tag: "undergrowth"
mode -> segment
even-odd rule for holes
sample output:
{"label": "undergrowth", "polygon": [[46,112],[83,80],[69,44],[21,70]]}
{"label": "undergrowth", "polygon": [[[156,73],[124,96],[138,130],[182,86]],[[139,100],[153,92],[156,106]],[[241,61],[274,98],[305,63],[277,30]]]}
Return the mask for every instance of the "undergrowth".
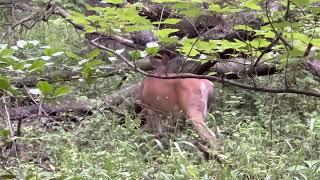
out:
{"label": "undergrowth", "polygon": [[[320,179],[320,140],[320,120],[319,105],[316,98],[305,97],[298,95],[257,93],[245,90],[234,89],[217,85],[216,101],[214,105],[214,110],[210,115],[207,121],[210,127],[215,129],[221,141],[220,162],[213,159],[207,160],[194,144],[197,139],[190,125],[184,131],[174,134],[170,134],[165,138],[157,139],[141,130],[139,126],[139,119],[132,119],[128,112],[123,124],[119,125],[119,119],[111,113],[104,111],[96,111],[90,116],[85,116],[74,114],[67,114],[77,121],[66,118],[52,126],[45,126],[44,122],[49,119],[28,119],[23,121],[21,138],[16,140],[20,154],[18,158],[15,153],[5,146],[6,142],[0,142],[1,152],[0,156],[1,160],[0,175],[11,175],[23,179],[295,179]],[[71,33],[65,26],[58,28],[41,24],[29,37],[33,39],[40,39],[45,42],[50,42],[51,47],[58,48],[67,42],[71,42],[67,48],[73,51],[76,47],[79,52],[83,44],[78,42],[81,36],[76,33]],[[99,82],[87,88],[84,83],[78,84],[77,93],[85,92],[89,96],[95,97],[102,94],[106,94],[117,85],[118,80],[111,80],[103,79],[104,83]],[[59,40],[66,34],[73,34],[66,40]],[[43,39],[39,38],[40,33]],[[60,32],[56,34],[52,32]]]}
{"label": "undergrowth", "polygon": [[[213,159],[206,160],[203,155],[192,143],[198,139],[187,134],[194,134],[190,126],[183,132],[160,139],[156,139],[139,128],[139,120],[127,116],[124,123],[120,126],[118,118],[109,113],[103,114],[99,110],[78,122],[73,122],[73,128],[66,130],[59,126],[49,130],[43,127],[26,126],[23,130],[23,137],[18,141],[26,147],[20,149],[26,154],[18,160],[12,157],[5,160],[8,170],[24,179],[49,179],[53,178],[64,179],[196,179],[288,179],[296,178],[301,179],[318,179],[320,175],[319,139],[320,117],[317,111],[319,105],[310,98],[301,98],[290,95],[279,95],[261,94],[242,91],[234,92],[229,89],[220,87],[215,105],[215,109],[208,120],[209,125],[216,128],[221,140],[220,162]],[[2,169],[0,173],[6,173]]]}

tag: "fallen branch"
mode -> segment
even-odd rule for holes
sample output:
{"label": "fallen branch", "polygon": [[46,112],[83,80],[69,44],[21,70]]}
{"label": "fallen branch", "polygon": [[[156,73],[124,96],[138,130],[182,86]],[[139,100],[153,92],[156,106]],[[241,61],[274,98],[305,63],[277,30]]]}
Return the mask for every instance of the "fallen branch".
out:
{"label": "fallen branch", "polygon": [[[40,109],[46,113],[46,114],[51,115],[59,113],[71,111],[72,112],[77,112],[85,114],[89,111],[99,108],[101,105],[102,109],[108,109],[113,106],[117,106],[121,104],[125,100],[129,97],[133,97],[137,87],[137,85],[133,85],[121,90],[116,92],[103,98],[103,104],[97,104],[97,102],[93,100],[79,101],[74,100],[76,99],[67,100],[65,99],[61,101],[54,104],[47,103],[43,103]],[[0,116],[4,117],[8,116],[12,120],[18,120],[32,116],[38,115],[39,111],[39,106],[35,104],[34,105],[19,107],[3,109],[0,109]]]}

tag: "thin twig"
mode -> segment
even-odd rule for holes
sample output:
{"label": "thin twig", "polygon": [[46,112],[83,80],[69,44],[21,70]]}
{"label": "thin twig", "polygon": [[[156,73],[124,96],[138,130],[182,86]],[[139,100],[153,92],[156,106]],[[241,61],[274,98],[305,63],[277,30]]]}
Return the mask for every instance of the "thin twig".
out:
{"label": "thin twig", "polygon": [[19,150],[17,146],[16,141],[15,135],[12,124],[11,125],[10,115],[7,105],[6,101],[5,100],[5,95],[2,99],[4,106],[6,117],[7,123],[7,127],[9,128],[11,135],[12,142],[12,146],[14,150],[18,163],[18,167],[20,168],[21,167],[20,162],[19,154]]}

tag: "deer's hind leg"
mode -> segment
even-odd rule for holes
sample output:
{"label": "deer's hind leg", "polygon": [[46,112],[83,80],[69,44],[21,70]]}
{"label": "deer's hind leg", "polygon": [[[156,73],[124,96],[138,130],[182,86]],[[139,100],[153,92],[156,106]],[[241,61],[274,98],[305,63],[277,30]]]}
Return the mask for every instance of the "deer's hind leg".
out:
{"label": "deer's hind leg", "polygon": [[206,125],[204,121],[205,117],[207,113],[207,98],[201,89],[196,90],[190,89],[190,87],[186,85],[187,86],[183,86],[183,89],[179,95],[179,102],[180,106],[185,114],[187,118],[187,120],[191,121],[193,128],[202,140],[209,144],[210,147],[214,150],[216,150],[217,146],[217,141],[216,136]]}
{"label": "deer's hind leg", "polygon": [[146,122],[143,129],[147,132],[156,134],[160,134],[162,133],[161,126],[161,120],[159,116],[160,115],[157,115],[155,111],[151,109],[143,109],[143,114],[145,115],[146,121]]}
{"label": "deer's hind leg", "polygon": [[213,150],[217,150],[218,145],[217,143],[217,139],[215,133],[211,131],[211,129],[207,127],[204,121],[204,116],[202,112],[199,112],[190,110],[187,113],[188,120],[190,120],[192,124],[193,128],[196,132],[202,141],[206,142]]}

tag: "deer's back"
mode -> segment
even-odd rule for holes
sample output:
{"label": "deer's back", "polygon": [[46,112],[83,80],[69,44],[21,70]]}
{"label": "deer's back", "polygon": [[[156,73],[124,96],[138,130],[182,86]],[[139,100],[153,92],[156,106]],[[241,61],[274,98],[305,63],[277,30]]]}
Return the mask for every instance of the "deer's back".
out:
{"label": "deer's back", "polygon": [[[139,96],[140,103],[142,107],[147,108],[151,108],[165,113],[172,112],[176,113],[182,111],[186,112],[188,109],[192,108],[199,111],[207,111],[208,103],[208,98],[213,95],[213,84],[211,81],[204,79],[187,78],[181,79],[161,79],[157,78],[147,77],[142,81],[140,85]],[[177,74],[168,74],[168,76],[174,76]]]}

